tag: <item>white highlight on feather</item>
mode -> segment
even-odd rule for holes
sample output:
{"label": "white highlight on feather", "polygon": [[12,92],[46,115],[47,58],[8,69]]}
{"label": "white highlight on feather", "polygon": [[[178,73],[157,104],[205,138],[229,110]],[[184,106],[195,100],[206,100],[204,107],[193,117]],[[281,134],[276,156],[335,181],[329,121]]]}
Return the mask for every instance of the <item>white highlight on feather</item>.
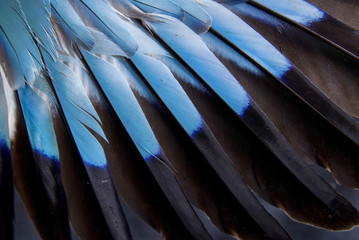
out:
{"label": "white highlight on feather", "polygon": [[15,136],[16,130],[17,117],[16,116],[17,108],[15,102],[15,97],[14,92],[8,83],[4,72],[1,66],[0,68],[0,76],[2,79],[7,107],[8,109],[8,121],[9,127],[8,125],[9,131],[9,136],[10,140],[13,140]]}
{"label": "white highlight on feather", "polygon": [[263,72],[256,66],[251,62],[243,56],[241,55],[229,46],[226,44],[222,42],[213,34],[209,32],[208,32],[200,36],[204,39],[203,40],[211,51],[212,51],[222,57],[233,62],[242,68],[258,76],[262,76]]}
{"label": "white highlight on feather", "polygon": [[90,32],[94,40],[94,44],[91,49],[91,52],[95,54],[108,55],[127,56],[127,54],[115,43],[104,34],[94,28],[91,27],[87,27]]}
{"label": "white highlight on feather", "polygon": [[[4,90],[3,81],[7,81],[4,79],[3,80],[1,73],[0,74],[0,120],[0,145],[4,145],[4,144],[9,148],[10,143],[9,138],[9,130],[8,125],[9,127],[8,118],[8,108]],[[1,66],[0,68],[1,70]]]}
{"label": "white highlight on feather", "polygon": [[129,64],[129,63],[119,58],[114,58],[116,57],[102,55],[101,58],[102,59],[110,63],[122,71],[132,90],[136,91],[139,95],[147,100],[152,104],[159,106],[158,102],[156,98],[153,94],[143,82]]}
{"label": "white highlight on feather", "polygon": [[[84,78],[86,78],[88,73],[82,66],[74,64],[69,65],[69,67],[73,72],[77,78],[73,78],[72,84],[77,87],[72,88],[73,94],[73,99],[67,99],[71,102],[77,107],[91,117],[88,119],[96,119],[97,123],[90,121],[93,123],[90,127],[100,135],[107,141],[107,140],[103,131],[101,127],[100,128],[101,120],[88,97],[86,98],[78,98],[79,94],[75,94],[78,92],[82,90],[86,90],[84,91],[87,92],[86,86],[83,81]],[[72,102],[72,101],[76,101],[77,102]]]}
{"label": "white highlight on feather", "polygon": [[271,9],[278,13],[283,15],[295,21],[304,25],[308,25],[314,21],[318,21],[324,17],[325,13],[316,7],[309,3],[303,0],[252,0],[258,3]]}

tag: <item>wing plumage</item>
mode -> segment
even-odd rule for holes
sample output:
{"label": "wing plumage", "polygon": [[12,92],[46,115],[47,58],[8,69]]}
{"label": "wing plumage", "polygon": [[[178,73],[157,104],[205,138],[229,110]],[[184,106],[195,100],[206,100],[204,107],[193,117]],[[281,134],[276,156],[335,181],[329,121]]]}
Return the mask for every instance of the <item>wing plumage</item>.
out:
{"label": "wing plumage", "polygon": [[138,235],[131,219],[134,213],[145,221],[140,223],[147,229],[153,228],[165,239],[215,239],[203,216],[202,211],[219,230],[241,239],[292,239],[289,234],[262,204],[263,200],[279,208],[296,221],[331,230],[350,230],[359,224],[359,211],[314,169],[312,164],[327,168],[339,183],[354,188],[359,188],[359,161],[358,48],[357,24],[342,14],[350,8],[338,10],[335,2],[294,0],[289,4],[285,1],[259,0],[237,1],[189,0],[97,0],[0,0],[0,194],[0,239],[13,239],[13,185],[15,185],[40,236],[44,239],[71,239],[71,228],[82,239],[136,239]]}
{"label": "wing plumage", "polygon": [[0,105],[1,110],[0,117],[0,154],[0,191],[2,196],[0,204],[0,220],[1,226],[0,231],[2,235],[1,236],[9,239],[13,238],[13,228],[12,224],[14,216],[13,196],[14,194],[13,179],[12,164],[10,150],[10,141],[9,122],[9,118],[10,110],[7,104],[6,94],[6,88],[10,88],[8,84],[2,71],[0,71],[0,96],[1,100]]}

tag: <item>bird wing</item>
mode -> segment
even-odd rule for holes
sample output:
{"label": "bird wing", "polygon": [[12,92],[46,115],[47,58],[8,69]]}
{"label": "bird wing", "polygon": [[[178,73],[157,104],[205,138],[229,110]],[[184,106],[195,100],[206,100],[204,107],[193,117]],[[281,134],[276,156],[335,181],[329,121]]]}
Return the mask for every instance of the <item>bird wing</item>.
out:
{"label": "bird wing", "polygon": [[337,5],[334,0],[293,1],[251,0],[245,1],[223,0],[158,0],[50,0],[0,0],[0,192],[3,197],[0,201],[0,238],[13,238],[13,185],[15,185],[40,236],[44,239],[70,239],[72,227],[81,239],[133,239],[137,228],[129,221],[131,213],[140,216],[146,228],[153,228],[165,239],[214,239],[202,216],[201,210],[219,230],[241,239],[292,239],[287,232],[263,205],[265,201],[280,209],[296,221],[331,230],[349,230],[359,224],[359,211],[314,169],[313,164],[326,168],[340,184],[354,188],[359,188],[359,161],[358,35],[352,20],[341,16],[353,8],[359,10],[359,4],[348,0],[345,6]]}

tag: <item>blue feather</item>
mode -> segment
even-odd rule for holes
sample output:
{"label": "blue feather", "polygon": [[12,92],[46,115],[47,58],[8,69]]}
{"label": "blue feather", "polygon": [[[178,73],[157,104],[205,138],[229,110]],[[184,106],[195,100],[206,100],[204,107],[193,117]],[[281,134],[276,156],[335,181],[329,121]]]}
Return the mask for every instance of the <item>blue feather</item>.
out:
{"label": "blue feather", "polygon": [[159,156],[161,152],[160,146],[135,97],[123,73],[117,68],[111,64],[106,62],[86,51],[82,51],[83,54],[88,64],[117,114],[142,156],[146,160]]}
{"label": "blue feather", "polygon": [[292,65],[288,59],[284,56],[262,36],[246,23],[229,10],[216,2],[204,1],[203,7],[212,17],[213,22],[211,27],[219,34],[231,42],[247,55],[272,74],[279,78],[289,70]]}
{"label": "blue feather", "polygon": [[207,89],[194,75],[194,74],[189,71],[183,64],[179,62],[179,60],[170,56],[156,56],[156,59],[157,58],[162,62],[169,68],[173,75],[187,83],[198,90],[207,94],[211,94],[210,93]]}
{"label": "blue feather", "polygon": [[0,2],[0,27],[2,31],[0,34],[1,41],[7,57],[11,64],[8,68],[12,68],[16,67],[16,77],[14,80],[11,76],[7,76],[12,88],[16,89],[24,83],[19,76],[21,71],[26,80],[31,83],[35,80],[36,76],[43,67],[41,57],[35,42],[34,42],[23,13],[18,2],[16,1],[4,0]]}
{"label": "blue feather", "polygon": [[60,5],[59,0],[52,0],[51,3],[55,11],[54,13],[58,14],[58,15],[62,20],[64,24],[66,24],[68,30],[68,35],[72,37],[69,38],[75,39],[79,41],[84,44],[87,48],[91,48],[94,44],[94,40],[86,26],[67,0],[62,0]]}
{"label": "blue feather", "polygon": [[[46,51],[42,51],[52,82],[57,97],[73,139],[83,162],[85,163],[85,168],[99,204],[101,210],[112,236],[119,239],[131,239],[126,220],[123,215],[122,207],[109,170],[106,156],[104,150],[97,137],[103,138],[106,142],[107,140],[104,133],[100,125],[100,119],[87,94],[83,82],[90,77],[79,61],[70,62],[68,66],[59,61],[54,62]],[[100,135],[96,137],[93,132]]]}
{"label": "blue feather", "polygon": [[126,61],[117,61],[115,64],[124,74],[132,90],[138,93],[142,97],[146,99],[149,102],[157,107],[160,107],[160,103],[158,101],[156,97],[153,93],[148,87],[145,83],[146,82],[142,81],[136,70]]}
{"label": "blue feather", "polygon": [[9,86],[5,86],[7,83],[0,66],[0,192],[1,196],[0,203],[0,221],[2,226],[0,228],[0,236],[6,239],[12,239],[14,234],[13,233],[13,226],[12,226],[14,215],[13,192],[14,194],[13,174],[11,153],[10,151],[11,147],[9,127],[10,116],[10,110],[8,106],[10,99],[6,99],[6,96],[4,88],[10,88]]}
{"label": "blue feather", "polygon": [[[51,109],[53,103],[42,98],[26,83],[25,86],[18,89],[18,92],[23,114],[27,128],[29,139],[33,149],[38,152],[46,156],[50,159],[55,159],[53,160],[59,161],[59,154],[51,113]],[[42,86],[37,85],[33,86],[34,88],[38,87],[42,88],[46,87],[46,81],[43,76],[39,77],[36,81],[42,82]],[[45,94],[46,89],[37,89]]]}
{"label": "blue feather", "polygon": [[72,1],[76,7],[76,9],[85,22],[85,24],[89,24],[103,32],[106,36],[119,46],[122,50],[124,55],[129,57],[134,55],[138,48],[138,45],[136,40],[128,30],[128,23],[124,20],[117,14],[113,10],[113,8],[103,0],[96,1],[92,0],[84,0],[80,2],[79,0],[72,0]]}
{"label": "blue feather", "polygon": [[[6,228],[11,229],[11,214],[2,217],[6,205],[11,207],[12,177],[11,161],[15,162],[15,174],[23,173],[16,179],[21,193],[33,208],[30,213],[40,232],[48,226],[42,226],[51,215],[41,218],[41,204],[33,205],[39,183],[42,187],[39,191],[45,194],[42,200],[60,208],[59,213],[66,208],[64,192],[69,193],[71,222],[81,238],[88,238],[88,226],[93,226],[108,238],[131,240],[119,195],[167,239],[211,239],[191,205],[198,205],[222,230],[243,238],[289,238],[274,218],[263,209],[246,184],[261,197],[282,208],[295,219],[326,228],[344,230],[359,223],[359,212],[311,169],[304,160],[317,161],[331,169],[340,182],[357,187],[358,134],[359,126],[351,116],[357,114],[356,99],[335,97],[345,110],[336,105],[301,72],[316,70],[294,52],[298,49],[314,49],[318,41],[317,53],[308,54],[331,64],[330,72],[338,70],[333,76],[322,73],[314,78],[343,75],[350,78],[334,89],[335,93],[346,93],[342,86],[350,88],[355,81],[357,64],[349,56],[357,59],[357,32],[305,0],[34,0],[0,0],[0,191],[7,196],[5,204],[0,200],[0,221],[7,221]],[[304,40],[319,37],[313,44],[293,45],[291,29]],[[295,127],[293,117],[300,114],[314,117]],[[69,229],[65,210],[63,222],[55,224],[48,229]],[[85,207],[76,209],[79,200],[89,201]],[[284,31],[283,38],[265,37]],[[4,236],[0,225],[0,238],[7,239],[8,229]],[[71,186],[73,180],[85,186]],[[308,139],[313,141],[302,145],[300,141]],[[90,216],[99,219],[86,219],[90,208]],[[28,174],[38,178],[33,183]],[[250,97],[246,90],[252,94],[258,105]],[[2,190],[3,183],[7,184],[8,189]],[[340,172],[349,169],[347,176]],[[282,46],[291,46],[282,52]],[[35,167],[27,172],[27,166]],[[321,6],[330,4],[320,1]],[[80,188],[79,194],[71,195]]]}
{"label": "blue feather", "polygon": [[0,73],[0,144],[10,150],[10,141],[9,122],[9,112],[7,100],[5,95],[4,86],[6,80],[3,77],[1,71]]}
{"label": "blue feather", "polygon": [[191,0],[171,0],[171,1],[182,7],[185,13],[183,21],[189,27],[198,34],[203,33],[208,31],[212,23],[212,21],[211,16],[198,5],[195,1]]}
{"label": "blue feather", "polygon": [[100,144],[95,137],[89,130],[90,129],[94,131],[103,138],[106,139],[102,129],[99,124],[100,120],[98,115],[91,103],[87,95],[84,87],[81,81],[81,78],[85,73],[81,66],[74,66],[79,71],[76,73],[67,66],[58,61],[54,62],[46,52],[43,52],[44,59],[49,71],[55,91],[58,97],[65,116],[79,151],[85,162],[91,165],[101,167],[107,167],[107,162],[104,152]]}
{"label": "blue feather", "polygon": [[[215,92],[238,114],[242,116],[246,109],[250,104],[250,98],[244,89],[230,73],[227,68],[223,65],[207,47],[198,35],[197,35],[182,23],[175,19],[169,19],[162,22],[152,22],[151,26],[158,35],[162,39],[188,64],[190,68],[198,74],[214,92]],[[186,44],[190,42],[192,44]]]}
{"label": "blue feather", "polygon": [[131,2],[139,8],[143,10],[144,12],[160,14],[165,14],[179,19],[183,19],[184,16],[184,12],[182,8],[175,4],[171,1],[165,0],[159,0],[161,1],[155,0],[133,0],[129,1]]}
{"label": "blue feather", "polygon": [[3,74],[6,75],[6,79],[3,80],[10,81],[8,82],[12,89],[16,89],[23,85],[24,83],[24,75],[22,69],[22,67],[20,63],[17,55],[13,47],[12,47],[3,30],[0,27],[0,39],[1,51],[4,52],[4,56],[2,60],[5,70],[6,68],[6,73]]}
{"label": "blue feather", "polygon": [[190,100],[180,85],[167,67],[161,62],[150,56],[142,54],[136,54],[131,60],[133,61],[139,71],[145,78],[163,102],[165,104],[187,133],[192,136],[202,127],[203,121],[199,113]]}
{"label": "blue feather", "polygon": [[46,1],[42,0],[34,0],[30,1],[26,0],[18,0],[20,4],[21,9],[24,14],[25,20],[29,28],[32,32],[34,37],[38,39],[39,44],[43,46],[53,57],[57,56],[57,50],[56,52],[57,42],[52,25],[50,21],[51,9],[50,10],[49,0]]}
{"label": "blue feather", "polygon": [[248,59],[226,44],[212,33],[211,32],[207,32],[207,33],[201,35],[202,40],[205,42],[209,49],[217,55],[222,57],[232,62],[238,66],[246,70],[247,71],[259,76],[263,76],[264,74],[263,73],[255,64],[248,60]]}

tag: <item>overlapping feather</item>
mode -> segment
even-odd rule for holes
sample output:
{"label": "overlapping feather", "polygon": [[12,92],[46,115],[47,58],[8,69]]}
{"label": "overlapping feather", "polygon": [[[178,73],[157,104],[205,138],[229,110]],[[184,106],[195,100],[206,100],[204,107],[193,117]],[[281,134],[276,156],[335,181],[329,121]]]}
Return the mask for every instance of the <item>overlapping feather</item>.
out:
{"label": "overlapping feather", "polygon": [[[0,192],[7,196],[0,201],[1,222],[0,238],[11,239],[13,169],[16,185],[41,237],[45,239],[70,239],[69,220],[80,238],[88,238],[91,231],[95,232],[95,238],[132,239],[133,226],[128,226],[123,200],[166,239],[212,239],[193,206],[202,209],[219,229],[240,238],[255,238],[290,239],[287,233],[254,196],[253,191],[265,200],[280,208],[296,220],[323,228],[338,230],[350,229],[359,224],[359,212],[312,169],[308,163],[317,163],[328,168],[341,183],[358,188],[359,124],[352,116],[358,118],[357,104],[346,96],[329,98],[321,85],[315,85],[321,78],[310,74],[313,68],[290,50],[281,50],[282,41],[291,50],[292,44],[271,36],[278,31],[292,31],[314,44],[299,46],[305,50],[311,47],[320,49],[315,57],[328,64],[337,57],[350,64],[348,79],[341,86],[357,89],[357,34],[353,29],[306,1],[296,0],[289,4],[284,1],[236,1],[188,0],[184,1],[112,0],[32,0],[0,0],[0,81]],[[342,70],[338,66],[330,70],[336,77]],[[42,214],[41,203],[50,213]],[[335,32],[343,32],[349,39],[339,36]],[[291,114],[303,122],[296,124]],[[336,26],[333,33],[329,25]]]}

